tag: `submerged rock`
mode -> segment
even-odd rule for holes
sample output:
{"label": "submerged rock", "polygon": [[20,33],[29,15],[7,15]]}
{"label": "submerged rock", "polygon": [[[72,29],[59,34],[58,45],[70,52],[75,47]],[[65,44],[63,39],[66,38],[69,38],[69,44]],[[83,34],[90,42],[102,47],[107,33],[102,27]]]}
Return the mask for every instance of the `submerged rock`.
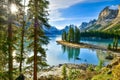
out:
{"label": "submerged rock", "polygon": [[112,60],[114,57],[112,55],[108,55],[108,57],[107,55],[105,59]]}

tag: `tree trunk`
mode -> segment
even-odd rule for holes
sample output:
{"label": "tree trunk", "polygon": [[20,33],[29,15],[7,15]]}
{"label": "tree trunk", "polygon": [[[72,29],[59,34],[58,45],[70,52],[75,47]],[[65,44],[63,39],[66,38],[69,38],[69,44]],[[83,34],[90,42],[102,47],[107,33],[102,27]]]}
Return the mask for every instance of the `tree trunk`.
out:
{"label": "tree trunk", "polygon": [[12,24],[10,20],[11,19],[11,15],[9,19],[10,23],[8,25],[8,48],[9,60],[9,64],[8,62],[9,68],[9,80],[13,80],[13,71],[12,73],[13,67],[13,63],[12,50]]}
{"label": "tree trunk", "polygon": [[35,17],[34,30],[34,78],[33,76],[34,79],[32,80],[37,80],[37,47],[38,49],[37,44],[37,32],[38,24],[38,20],[37,16],[38,18],[37,13],[37,8],[38,4],[37,6],[37,0],[33,0],[36,2],[34,2],[35,6]]}
{"label": "tree trunk", "polygon": [[23,24],[21,34],[21,39],[22,37],[21,42],[21,52],[20,59],[20,63],[19,70],[21,75],[22,71],[22,63],[23,59],[24,47],[24,33],[25,21],[23,19]]}
{"label": "tree trunk", "polygon": [[24,0],[24,7],[23,20],[23,24],[21,34],[21,39],[22,37],[21,42],[21,54],[20,59],[20,63],[19,70],[21,75],[22,71],[22,65],[23,59],[24,47],[24,36],[25,30],[24,32],[25,26],[25,18],[24,20],[25,16],[24,18],[25,14],[25,2],[27,1]]}
{"label": "tree trunk", "polygon": [[34,79],[32,80],[37,80],[37,26],[38,28],[37,24],[38,26],[37,22],[37,18],[35,18],[34,31]]}
{"label": "tree trunk", "polygon": [[[13,63],[12,50],[12,16],[11,11],[8,11],[11,13],[9,13],[8,22],[8,48],[9,60],[8,64],[9,70],[8,72],[9,74],[8,78],[9,76],[9,80],[13,80],[13,71],[12,73],[13,69]],[[10,10],[10,6],[12,2],[12,0],[9,0],[8,5],[8,9]]]}

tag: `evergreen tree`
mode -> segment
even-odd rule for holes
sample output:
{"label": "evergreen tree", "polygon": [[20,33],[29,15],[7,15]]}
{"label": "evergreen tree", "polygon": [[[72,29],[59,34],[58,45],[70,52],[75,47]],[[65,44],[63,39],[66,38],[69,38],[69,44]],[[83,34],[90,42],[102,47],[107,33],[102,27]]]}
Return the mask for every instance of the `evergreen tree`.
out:
{"label": "evergreen tree", "polygon": [[1,80],[5,79],[3,80],[7,79],[6,74],[7,73],[6,66],[8,60],[7,59],[8,55],[7,57],[7,38],[6,40],[7,36],[6,38],[7,34],[7,8],[3,7],[6,6],[7,6],[5,0],[0,0],[0,59],[1,57],[0,62],[0,80]]}
{"label": "evergreen tree", "polygon": [[[42,31],[42,26],[45,25],[49,26],[47,22],[48,19],[46,17],[48,14],[46,10],[47,6],[49,3],[48,1],[44,0],[30,0],[29,2],[29,6],[30,14],[33,15],[34,21],[34,27],[30,29],[32,29],[31,33],[32,32],[34,33],[32,34],[31,35],[31,36],[33,40],[33,42],[29,45],[33,45],[34,47],[33,46],[34,50],[34,57],[32,56],[30,60],[32,59],[33,60],[34,58],[34,73],[33,80],[37,80],[37,72],[38,68],[37,67],[39,63],[39,66],[44,65],[46,65],[45,60],[46,55],[45,52],[44,48],[42,48],[43,43],[44,44],[47,44],[48,42],[48,41],[45,35],[44,34],[43,29]],[[40,53],[39,55],[37,54]]]}
{"label": "evergreen tree", "polygon": [[114,37],[113,42],[113,49],[114,51],[115,47],[116,41],[115,43],[116,39]]}
{"label": "evergreen tree", "polygon": [[8,66],[9,70],[8,68],[9,72],[8,71],[9,75],[8,78],[9,76],[9,80],[13,80],[13,58],[12,54],[13,56],[13,51],[15,48],[14,43],[15,45],[16,39],[15,35],[17,35],[12,33],[17,31],[14,31],[18,29],[17,28],[15,24],[14,23],[14,22],[16,18],[17,17],[13,14],[15,13],[12,13],[12,11],[11,7],[13,4],[17,6],[18,5],[20,5],[20,1],[22,0],[8,0],[8,16],[9,14],[8,19],[8,34],[7,38],[8,50],[8,62],[9,60],[8,64],[9,68]]}
{"label": "evergreen tree", "polygon": [[108,44],[108,49],[111,50],[112,48],[111,49],[111,44]]}
{"label": "evergreen tree", "polygon": [[62,40],[65,41],[66,41],[67,35],[66,37],[66,32],[65,30],[62,34]]}
{"label": "evergreen tree", "polygon": [[71,32],[70,30],[71,34],[71,42],[74,42],[74,36],[75,36],[74,32],[74,28],[71,27]]}
{"label": "evergreen tree", "polygon": [[67,74],[66,65],[63,65],[62,70],[62,75],[64,80],[68,79],[67,78]]}
{"label": "evergreen tree", "polygon": [[115,50],[117,50],[118,46],[118,37],[116,37],[115,40]]}
{"label": "evergreen tree", "polygon": [[24,1],[24,5],[22,5],[24,9],[23,10],[22,17],[23,15],[22,24],[21,37],[21,43],[20,56],[20,63],[19,67],[20,75],[22,72],[22,65],[23,59],[24,47],[24,39],[25,35],[24,37],[25,33],[25,0]]}
{"label": "evergreen tree", "polygon": [[74,42],[74,30],[70,25],[70,28],[68,32],[68,41],[70,42]]}
{"label": "evergreen tree", "polygon": [[74,42],[79,43],[80,41],[80,32],[79,28],[75,27],[75,35]]}
{"label": "evergreen tree", "polygon": [[79,28],[75,27],[75,30],[72,26],[71,24],[70,27],[68,31],[69,32],[63,32],[62,36],[62,40],[66,40],[65,41],[79,43],[80,42],[80,38],[81,36]]}
{"label": "evergreen tree", "polygon": [[[0,52],[1,54],[5,56],[1,58],[5,58],[1,60],[6,60],[1,62],[5,62],[1,64],[3,65],[1,66],[5,67],[2,69],[4,69],[4,73],[1,74],[5,76],[3,79],[7,80],[5,79],[9,78],[9,80],[13,80],[14,79],[13,76],[13,58],[12,53],[13,55],[13,50],[15,50],[16,36],[16,34],[17,28],[15,24],[15,20],[17,16],[12,13],[11,5],[13,5],[13,4],[17,6],[20,5],[20,1],[22,0],[1,0],[0,3],[0,12],[1,10],[0,15],[0,36],[1,34],[0,43],[0,49],[1,47]],[[5,63],[8,63],[8,66],[6,69],[6,66],[7,64]],[[7,68],[8,68],[8,74],[6,72]],[[8,76],[6,76],[7,74]]]}

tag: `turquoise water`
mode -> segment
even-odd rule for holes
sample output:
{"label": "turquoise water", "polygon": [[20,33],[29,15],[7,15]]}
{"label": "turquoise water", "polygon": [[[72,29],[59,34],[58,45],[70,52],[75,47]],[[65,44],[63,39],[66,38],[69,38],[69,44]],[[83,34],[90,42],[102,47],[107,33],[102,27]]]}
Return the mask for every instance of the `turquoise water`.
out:
{"label": "turquoise water", "polygon": [[[73,48],[64,46],[56,43],[56,40],[60,40],[60,36],[56,36],[58,37],[50,37],[50,39],[51,39],[49,43],[46,47],[47,47],[47,52],[46,50],[47,56],[47,63],[52,66],[55,65],[66,63],[81,64],[81,63],[92,64],[97,65],[101,60],[105,62],[104,63],[105,65],[109,63],[109,60],[106,60],[105,58],[108,54],[108,52],[104,51],[91,49],[85,48]],[[90,43],[89,41],[86,43]],[[97,42],[94,43],[97,44]],[[85,42],[87,41],[82,41]]]}
{"label": "turquoise water", "polygon": [[[113,39],[99,39],[95,38],[97,39],[93,38],[94,39],[90,38],[89,39],[87,38],[83,38],[82,37],[81,42],[92,44],[96,45],[103,46],[107,47],[109,45],[107,44],[112,44],[113,43]],[[120,39],[119,42],[120,43]],[[120,46],[120,44],[118,45]]]}

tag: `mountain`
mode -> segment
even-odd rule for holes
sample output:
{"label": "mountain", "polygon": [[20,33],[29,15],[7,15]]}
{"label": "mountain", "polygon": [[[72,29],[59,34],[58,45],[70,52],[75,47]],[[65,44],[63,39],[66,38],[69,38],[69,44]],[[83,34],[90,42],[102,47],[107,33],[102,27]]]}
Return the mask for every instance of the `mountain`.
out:
{"label": "mountain", "polygon": [[63,32],[64,31],[69,32],[67,31],[71,28],[70,27],[74,28],[77,27],[76,25],[72,24],[68,26],[64,26],[66,27],[60,31]]}
{"label": "mountain", "polygon": [[50,26],[52,27],[48,28],[44,26],[43,25],[43,30],[45,33],[45,34],[50,36],[51,34],[53,36],[62,34],[63,30],[64,31],[68,32],[69,28],[71,27],[75,28],[76,26],[72,24],[73,25],[65,26],[65,28],[60,30],[55,27],[56,26]]}
{"label": "mountain", "polygon": [[88,31],[93,30],[102,30],[103,31],[117,29],[115,30],[120,30],[120,5],[115,5],[117,6],[108,6],[106,7],[101,11],[95,24],[92,25],[85,29]]}
{"label": "mountain", "polygon": [[84,31],[89,27],[96,23],[96,20],[94,19],[88,22],[82,22],[80,26],[79,27],[81,31]]}
{"label": "mountain", "polygon": [[52,26],[49,28],[43,26],[43,29],[46,35],[57,35],[61,34],[61,30],[58,29],[54,26]]}
{"label": "mountain", "polygon": [[[79,27],[81,31],[89,31],[94,30],[107,31],[116,30],[120,31],[120,5],[116,5],[114,6],[108,6],[103,9],[100,13],[97,20],[95,20],[95,19],[88,22],[83,22]],[[70,26],[66,26],[64,29],[60,30],[53,26],[52,26],[49,28],[43,27],[44,32],[48,35],[58,35],[62,33],[64,31],[68,32],[69,28],[71,27],[75,28],[77,26],[73,25],[68,25]]]}

